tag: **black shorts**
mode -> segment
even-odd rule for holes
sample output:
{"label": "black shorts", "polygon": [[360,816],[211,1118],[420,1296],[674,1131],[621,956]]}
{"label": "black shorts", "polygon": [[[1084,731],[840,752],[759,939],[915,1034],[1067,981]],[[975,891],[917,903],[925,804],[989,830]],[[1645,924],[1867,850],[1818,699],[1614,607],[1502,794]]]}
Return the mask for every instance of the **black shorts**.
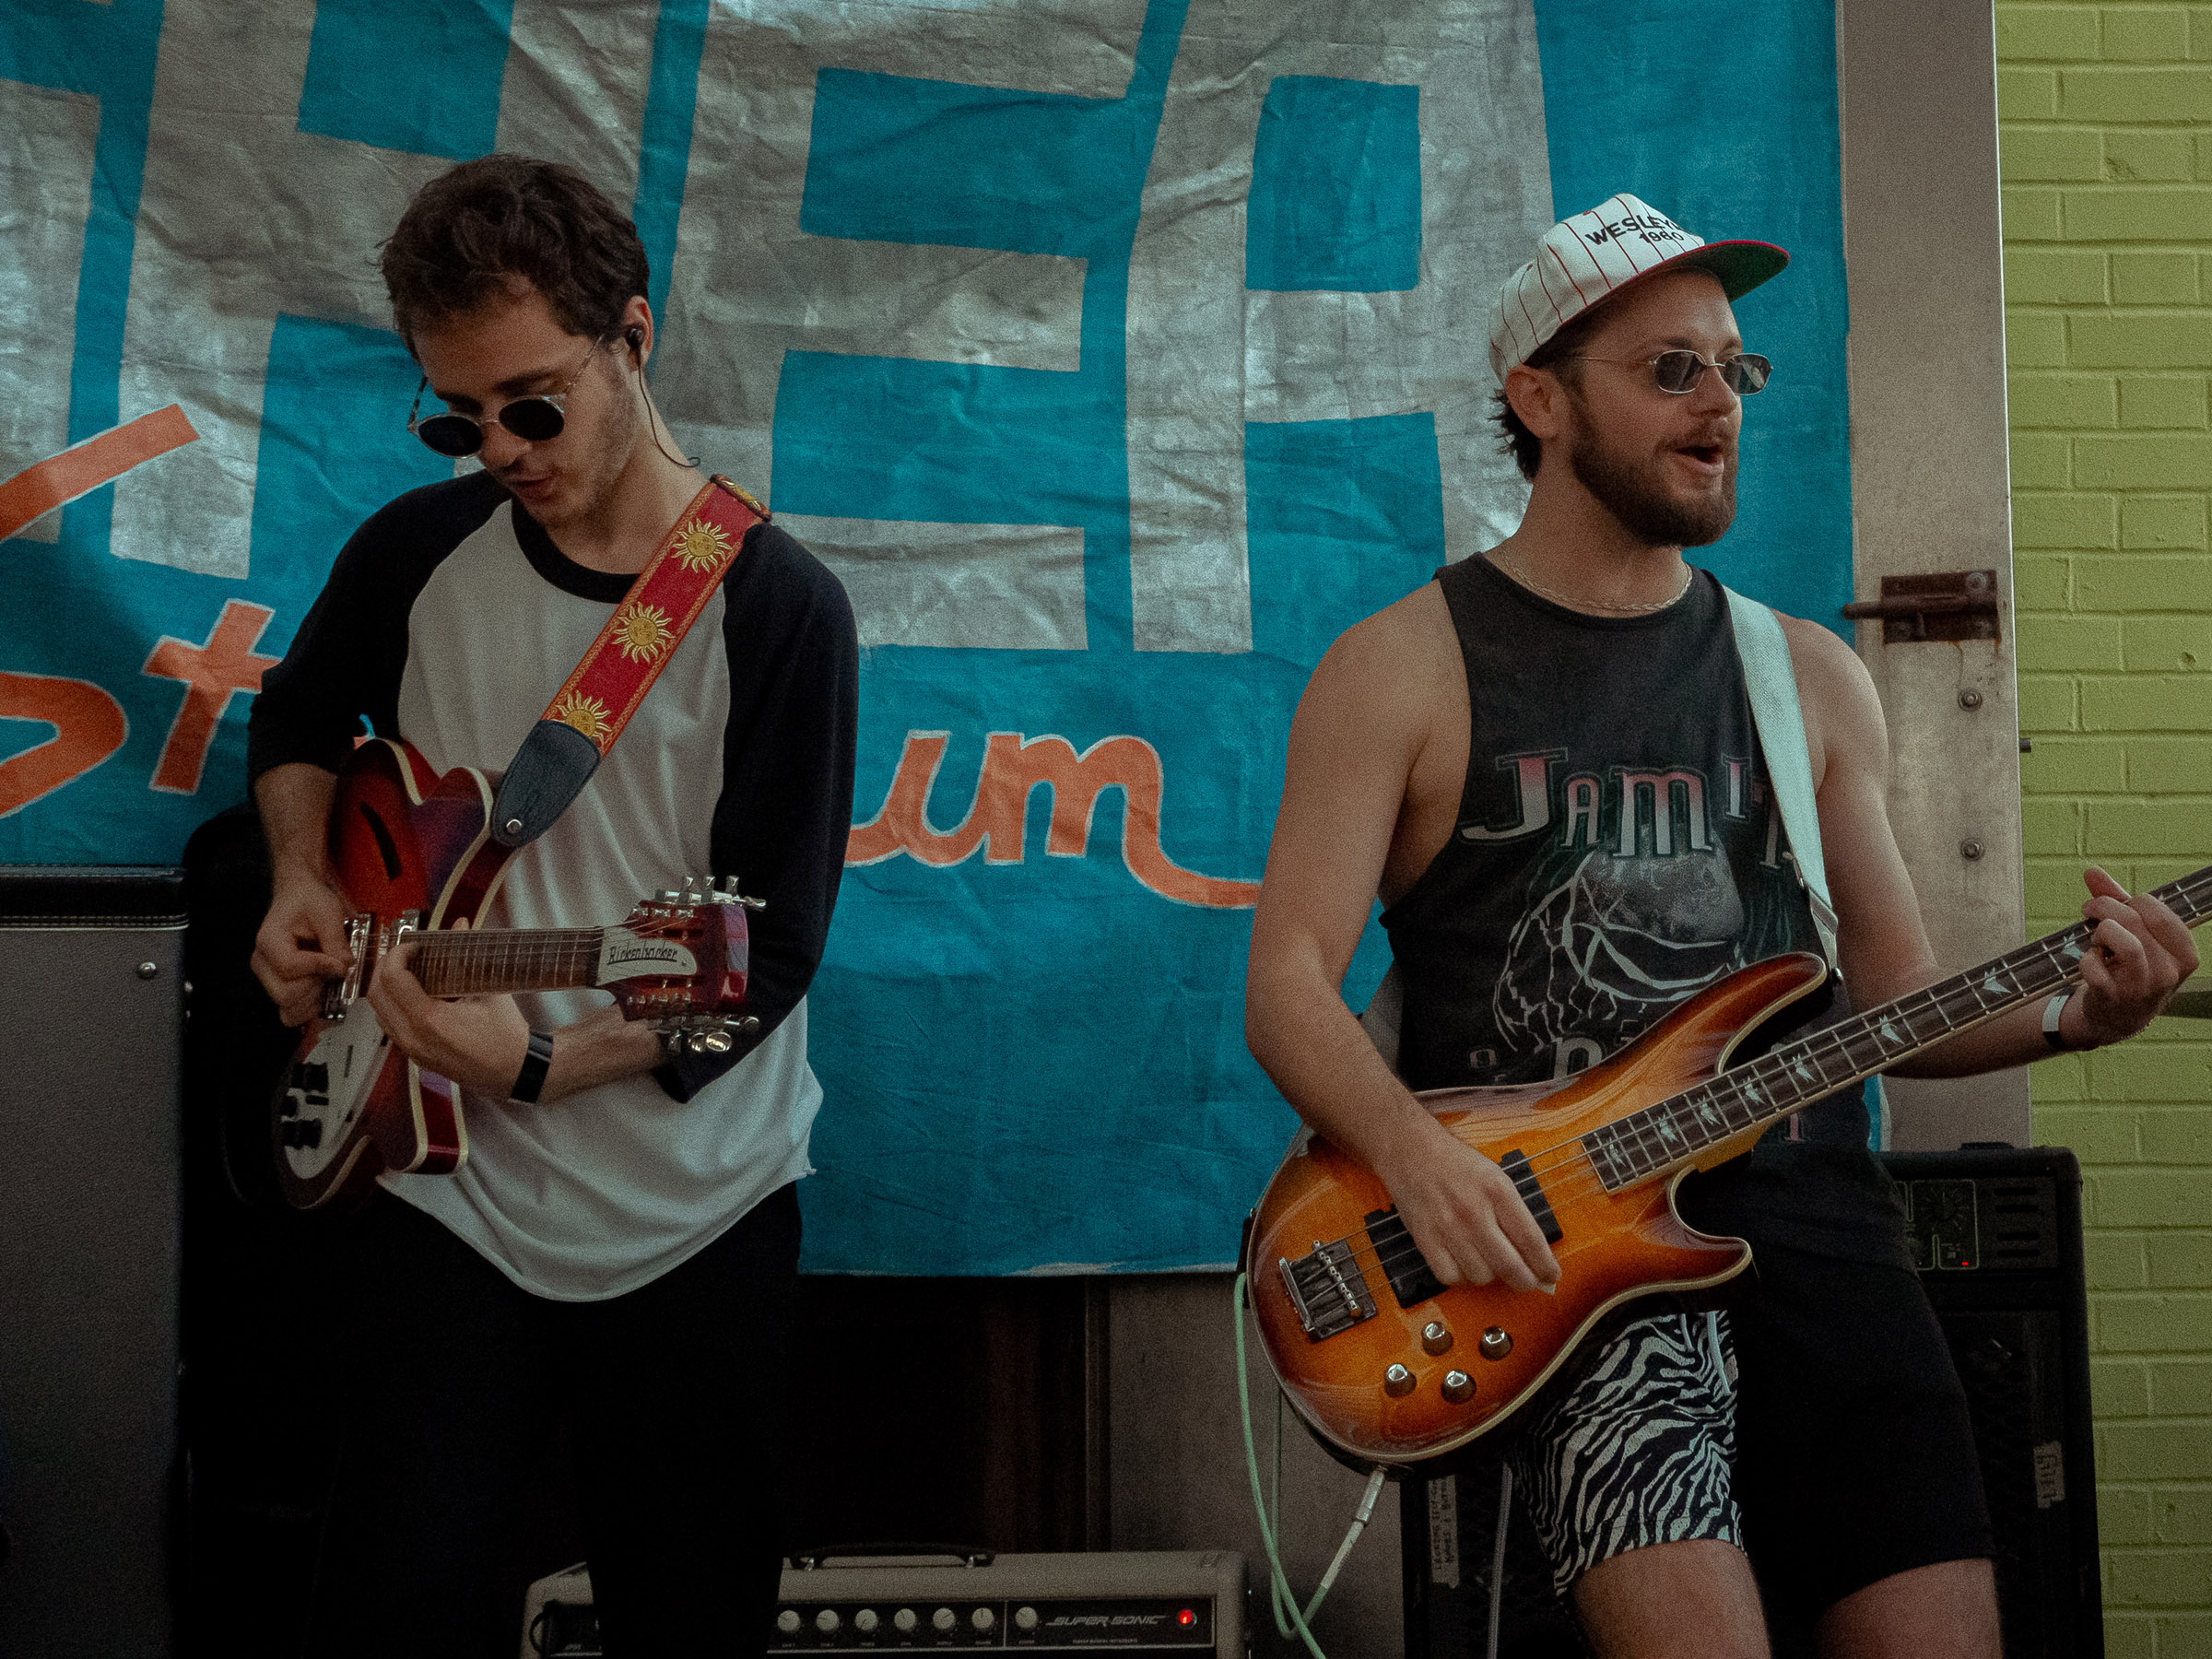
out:
{"label": "black shorts", "polygon": [[1966,1401],[1944,1335],[1915,1274],[1901,1266],[1846,1262],[1764,1243],[1729,1305],[1738,1370],[1735,1494],[1743,1514],[1744,1541],[1758,1576],[1777,1654],[1807,1650],[1811,1629],[1826,1607],[1884,1577],[1942,1561],[1990,1557],[1994,1548]]}

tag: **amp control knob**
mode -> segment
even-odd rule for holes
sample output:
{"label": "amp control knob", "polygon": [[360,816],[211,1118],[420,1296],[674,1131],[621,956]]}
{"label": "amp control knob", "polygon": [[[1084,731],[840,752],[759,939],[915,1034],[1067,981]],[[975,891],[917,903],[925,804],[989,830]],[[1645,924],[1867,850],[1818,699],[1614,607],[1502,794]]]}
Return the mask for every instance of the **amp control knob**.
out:
{"label": "amp control knob", "polygon": [[778,1630],[786,1635],[797,1633],[801,1630],[802,1622],[801,1616],[794,1610],[787,1607],[782,1610],[777,1617],[776,1623]]}
{"label": "amp control knob", "polygon": [[957,1621],[953,1609],[942,1606],[932,1615],[932,1627],[940,1631],[948,1631],[954,1629]]}
{"label": "amp control knob", "polygon": [[1014,1616],[1014,1622],[1018,1630],[1030,1632],[1037,1628],[1039,1621],[1039,1615],[1034,1607],[1026,1606],[1018,1609]]}
{"label": "amp control knob", "polygon": [[985,1606],[979,1606],[973,1610],[971,1619],[973,1628],[980,1632],[992,1630],[995,1624],[995,1615],[992,1608]]}
{"label": "amp control knob", "polygon": [[823,1608],[816,1617],[815,1623],[817,1630],[826,1634],[836,1632],[841,1627],[842,1622],[839,1614],[832,1608]]}
{"label": "amp control knob", "polygon": [[864,1608],[855,1615],[854,1621],[855,1630],[863,1633],[872,1633],[877,1630],[879,1623],[879,1617],[873,1608]]}
{"label": "amp control knob", "polygon": [[893,1620],[895,1629],[901,1633],[912,1632],[916,1629],[919,1621],[916,1614],[912,1608],[900,1608],[895,1613]]}

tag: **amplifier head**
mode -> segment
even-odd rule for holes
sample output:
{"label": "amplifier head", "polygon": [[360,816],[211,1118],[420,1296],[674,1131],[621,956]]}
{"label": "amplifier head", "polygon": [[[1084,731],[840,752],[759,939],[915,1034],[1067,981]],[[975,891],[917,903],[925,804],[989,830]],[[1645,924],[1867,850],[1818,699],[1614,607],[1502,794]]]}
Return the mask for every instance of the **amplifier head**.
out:
{"label": "amplifier head", "polygon": [[[766,1649],[771,1653],[808,1653],[826,1659],[894,1652],[1087,1650],[1131,1655],[1179,1655],[1182,1659],[1245,1659],[1245,1567],[1241,1554],[1209,1551],[1037,1554],[969,1558],[830,1557],[816,1566],[785,1568]],[[523,1659],[594,1659],[600,1652],[587,1571],[582,1566],[534,1583],[526,1600]]]}

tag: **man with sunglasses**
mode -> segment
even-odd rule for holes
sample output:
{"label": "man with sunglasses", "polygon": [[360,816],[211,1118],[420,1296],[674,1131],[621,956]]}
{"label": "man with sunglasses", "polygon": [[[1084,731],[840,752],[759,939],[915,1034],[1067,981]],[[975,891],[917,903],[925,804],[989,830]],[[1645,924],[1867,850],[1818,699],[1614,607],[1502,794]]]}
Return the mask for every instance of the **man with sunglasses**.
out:
{"label": "man with sunglasses", "polygon": [[[563,1563],[524,1558],[553,1446],[567,1444],[607,1653],[678,1655],[759,1650],[778,1586],[777,1433],[799,1239],[796,1195],[820,1091],[806,1060],[806,1000],[838,889],[851,815],[858,653],[852,612],[837,579],[779,528],[759,524],[583,790],[546,832],[513,855],[486,925],[603,926],[690,876],[733,878],[752,898],[747,1012],[759,1022],[723,1055],[670,1048],[590,992],[433,1001],[398,963],[381,968],[370,1001],[396,1046],[464,1088],[470,1158],[453,1176],[388,1175],[351,1231],[347,1307],[358,1332],[344,1452],[324,1546],[310,1653],[512,1655],[527,1579]],[[643,381],[655,339],[644,252],[632,222],[571,168],[497,154],[456,167],[417,194],[382,253],[397,326],[423,373],[406,428],[441,456],[476,458],[481,468],[398,498],[356,533],[253,710],[249,770],[271,847],[274,900],[258,937],[254,968],[289,1023],[312,1014],[324,979],[345,969],[344,910],[323,858],[334,775],[364,726],[410,741],[436,769],[502,770],[705,480],[672,449]]]}
{"label": "man with sunglasses", "polygon": [[[1501,432],[1533,490],[1517,533],[1341,636],[1314,673],[1292,727],[1283,799],[1254,921],[1246,1011],[1252,1050],[1306,1120],[1375,1170],[1439,1278],[1540,1289],[1559,1267],[1511,1177],[1439,1127],[1410,1089],[1561,1079],[1621,1049],[1694,992],[1752,960],[1824,946],[1814,899],[1795,877],[1724,591],[1682,558],[1731,524],[1744,398],[1765,387],[1771,366],[1744,350],[1730,301],[1781,271],[1788,255],[1759,241],[1708,243],[1625,194],[1555,226],[1498,298],[1489,337]],[[1750,1240],[1758,1261],[1724,1314],[1645,1300],[1611,1318],[1515,1420],[1506,1468],[1597,1652],[1743,1659],[1779,1651],[1995,1659],[1999,1648],[1988,1523],[1962,1392],[1904,1247],[1900,1210],[1868,1146],[1868,1113],[1856,1088],[1805,1110],[1734,1162],[1685,1182],[1679,1206],[1693,1227]],[[1885,813],[1886,733],[1871,682],[1849,647],[1822,627],[1783,618],[1849,997],[1868,1007],[1940,978]],[[1959,1076],[2117,1040],[2142,1028],[2197,959],[2171,912],[2091,870],[2086,913],[2100,921],[2084,986],[2069,999],[1960,1035],[1911,1069]],[[1378,893],[1403,1011],[1395,1031],[1371,1041],[1337,989]],[[1794,1030],[1843,1018],[1845,994],[1835,985],[1783,1018]]]}

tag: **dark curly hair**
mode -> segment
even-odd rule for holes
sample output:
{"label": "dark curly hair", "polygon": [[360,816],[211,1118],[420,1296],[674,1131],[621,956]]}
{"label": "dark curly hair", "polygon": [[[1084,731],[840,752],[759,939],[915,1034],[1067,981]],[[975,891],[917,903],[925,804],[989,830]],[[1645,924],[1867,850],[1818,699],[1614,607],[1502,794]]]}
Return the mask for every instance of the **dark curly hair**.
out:
{"label": "dark curly hair", "polygon": [[[1551,369],[1572,393],[1579,390],[1582,371],[1574,358],[1594,330],[1596,311],[1594,307],[1571,319],[1524,361],[1531,369]],[[1541,463],[1542,441],[1527,428],[1512,409],[1501,387],[1491,394],[1490,418],[1500,429],[1500,453],[1510,453],[1524,478],[1534,481]]]}
{"label": "dark curly hair", "polygon": [[615,335],[629,299],[646,294],[650,267],[634,223],[573,167],[497,152],[456,166],[419,189],[382,250],[381,266],[401,335],[412,352],[418,329],[475,311],[505,291],[512,277],[524,278],[547,300],[557,320],[571,334],[597,338]]}

